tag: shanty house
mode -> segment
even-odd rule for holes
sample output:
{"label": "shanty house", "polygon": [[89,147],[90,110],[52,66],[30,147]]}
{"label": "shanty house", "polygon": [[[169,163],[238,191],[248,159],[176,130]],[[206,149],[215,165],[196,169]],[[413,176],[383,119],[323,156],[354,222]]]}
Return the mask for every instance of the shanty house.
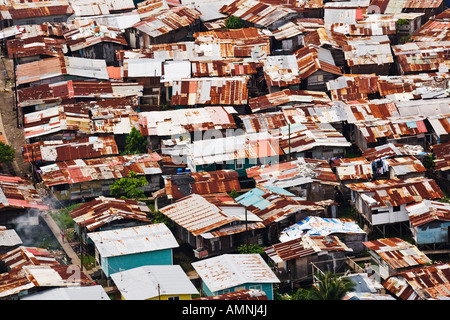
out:
{"label": "shanty house", "polygon": [[88,237],[92,240],[95,246],[95,255],[97,263],[108,278],[114,273],[147,265],[173,265],[173,248],[177,248],[179,245],[172,233],[164,223],[160,223],[134,227],[113,230],[88,233]]}
{"label": "shanty house", "polygon": [[119,291],[121,295],[122,300],[191,300],[193,295],[199,295],[198,291],[183,270],[179,265],[147,265],[111,274],[111,277]]}
{"label": "shanty house", "polygon": [[116,60],[115,50],[121,50],[128,46],[124,33],[119,29],[99,24],[95,21],[91,22],[91,23],[74,28],[72,28],[62,34],[73,56],[77,56],[85,58],[96,59],[101,59],[108,65],[112,65]]}
{"label": "shanty house", "polygon": [[415,246],[399,238],[383,238],[377,240],[364,242],[363,244],[369,249],[371,260],[371,268],[374,274],[375,279],[379,282],[386,280],[389,276],[399,272],[406,271],[410,269],[430,263],[431,261],[426,255]]}
{"label": "shanty house", "polygon": [[280,234],[279,238],[280,242],[285,242],[305,236],[325,236],[332,235],[336,236],[348,247],[352,249],[355,254],[365,251],[366,249],[362,244],[363,241],[367,241],[367,233],[361,229],[355,221],[350,219],[343,219],[331,218],[316,216],[309,216],[294,224],[284,229]]}
{"label": "shanty house", "polygon": [[75,223],[75,230],[81,239],[83,230],[87,230],[84,232],[102,231],[121,228],[138,226],[138,225],[151,223],[151,220],[146,215],[151,211],[146,204],[132,199],[125,199],[109,198],[102,196],[100,196],[88,202],[83,203],[78,207],[72,210],[68,213]]}
{"label": "shanty house", "polygon": [[421,202],[406,206],[406,210],[408,213],[411,226],[411,229],[416,245],[420,247],[428,247],[435,248],[449,243],[450,241],[449,233],[450,219],[450,204],[444,202],[425,200]]}
{"label": "shanty house", "polygon": [[281,282],[259,254],[226,254],[219,256],[210,258],[192,263],[192,265],[202,280],[202,289],[207,296],[211,296],[251,289],[256,289],[265,292],[269,300],[274,300],[273,284]]}
{"label": "shanty house", "polygon": [[420,160],[413,156],[408,156],[404,157],[397,157],[384,160],[389,169],[389,179],[401,179],[405,180],[406,179],[420,177],[424,177],[427,170],[424,166]]}
{"label": "shanty house", "polygon": [[158,162],[162,158],[156,154],[141,154],[139,155],[128,155],[111,157],[88,159],[78,159],[58,162],[40,167],[40,172],[39,174],[44,186],[48,188],[57,199],[62,200],[89,198],[103,195],[106,196],[110,195],[110,186],[118,179],[128,176],[131,171],[135,172],[139,176],[145,176],[149,184],[141,188],[146,192],[155,191],[160,188],[161,169]]}
{"label": "shanty house", "polygon": [[221,135],[215,139],[211,138],[203,140],[195,140],[188,146],[187,163],[188,167],[194,172],[209,171],[228,169],[237,171],[240,177],[246,177],[246,169],[259,164],[271,164],[279,162],[283,152],[280,148],[276,139],[266,132],[249,134],[235,135],[224,137]]}
{"label": "shanty house", "polygon": [[431,149],[435,158],[433,161],[434,165],[433,172],[433,177],[438,183],[446,192],[450,191],[450,142],[446,143],[431,145]]}
{"label": "shanty house", "polygon": [[274,243],[278,241],[279,232],[285,227],[302,219],[310,215],[324,216],[328,213],[326,201],[322,206],[320,202],[316,203],[311,201],[304,201],[302,198],[298,197],[282,188],[269,185],[263,186],[259,185],[234,199],[235,201],[245,207],[247,211],[257,216],[267,228],[264,237],[264,243]]}
{"label": "shanty house", "polygon": [[257,244],[261,244],[263,239],[263,234],[261,229],[265,229],[265,225],[260,218],[237,203],[226,192],[206,195],[192,194],[160,209],[160,212],[165,215],[175,223],[175,235],[194,248],[194,253],[197,258],[204,258],[232,252],[237,252],[239,246],[246,243]]}
{"label": "shanty house", "polygon": [[450,296],[448,288],[450,284],[450,278],[449,273],[450,265],[447,263],[437,263],[432,265],[422,266],[397,273],[389,276],[382,284],[387,290],[401,300],[448,300]]}
{"label": "shanty house", "polygon": [[23,244],[23,243],[20,237],[14,229],[8,229],[4,226],[0,226],[0,255],[2,255],[17,248],[18,247]]}
{"label": "shanty house", "polygon": [[336,65],[332,54],[330,50],[314,45],[307,45],[296,51],[294,54],[297,60],[299,74],[302,81],[306,82],[306,84],[301,84],[302,89],[314,91],[327,91],[327,82],[343,75],[341,69]]}
{"label": "shanty house", "polygon": [[[246,170],[248,177],[254,179],[256,183],[265,186],[267,185],[282,188],[298,196],[306,199],[310,201],[318,201],[334,199],[335,189],[340,184],[332,170],[327,160],[311,159],[300,157],[294,160],[284,161],[269,165],[251,167]],[[327,214],[329,216],[335,216],[335,211]],[[333,210],[333,206],[330,208]]]}
{"label": "shanty house", "polygon": [[377,227],[382,227],[382,233],[385,233],[385,227],[393,224],[401,225],[407,223],[409,228],[409,217],[405,208],[407,204],[412,204],[423,200],[430,199],[429,200],[442,198],[444,194],[434,180],[427,178],[412,178],[405,180],[396,179],[384,180],[379,180],[346,185],[351,191],[352,204],[363,219],[364,223],[369,225],[370,228]]}
{"label": "shanty house", "polygon": [[264,249],[265,253],[270,257],[277,267],[287,273],[285,280],[289,280],[306,281],[311,280],[317,271],[339,273],[344,271],[346,266],[345,256],[353,250],[349,248],[336,236],[311,236],[305,235],[305,236],[295,239],[273,245]]}

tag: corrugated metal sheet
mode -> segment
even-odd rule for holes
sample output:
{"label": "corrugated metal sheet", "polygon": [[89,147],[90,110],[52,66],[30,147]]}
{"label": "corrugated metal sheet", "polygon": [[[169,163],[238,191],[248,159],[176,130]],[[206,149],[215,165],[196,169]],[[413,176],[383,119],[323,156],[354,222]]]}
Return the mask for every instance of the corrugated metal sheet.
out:
{"label": "corrugated metal sheet", "polygon": [[214,230],[215,229],[231,224],[231,222],[239,220],[235,217],[229,216],[220,208],[206,200],[205,198],[198,194],[193,194],[181,199],[174,203],[160,209],[160,212],[189,232],[194,236],[197,236]]}
{"label": "corrugated metal sheet", "polygon": [[233,190],[240,191],[241,189],[239,181],[239,173],[233,170],[216,170],[218,171],[185,173],[181,175],[164,176],[165,192],[169,199],[178,199],[183,198],[191,194],[197,194],[204,195],[217,193],[230,192]]}
{"label": "corrugated metal sheet", "polygon": [[406,268],[423,265],[432,262],[429,258],[415,246],[399,238],[385,238],[372,241],[362,242],[369,249],[375,252],[390,266],[395,270],[401,271],[401,269]]}
{"label": "corrugated metal sheet", "polygon": [[364,182],[345,185],[349,188],[361,194],[365,194],[370,201],[367,203],[369,207],[390,207],[399,206],[403,204],[410,204],[422,201],[428,199],[437,199],[441,198],[445,195],[434,180],[422,177],[420,178],[412,178],[404,180],[397,179],[383,180],[378,180],[370,182]]}
{"label": "corrugated metal sheet", "polygon": [[6,227],[0,226],[0,247],[10,247],[22,244],[23,243],[21,239],[17,233],[14,229],[6,229]]}
{"label": "corrugated metal sheet", "polygon": [[160,167],[157,161],[161,160],[160,156],[155,153],[153,154],[146,154],[89,159],[78,159],[70,161],[64,161],[49,165],[40,167],[42,172],[40,174],[44,184],[48,187],[56,185],[80,183],[89,181],[117,179],[128,176],[130,171],[136,172],[139,176],[145,175],[158,174],[162,172]]}
{"label": "corrugated metal sheet", "polygon": [[61,56],[67,53],[67,46],[65,40],[42,36],[36,36],[23,39],[11,39],[6,41],[6,44],[9,58],[13,59],[14,55],[17,58],[34,56],[38,55]]}
{"label": "corrugated metal sheet", "polygon": [[330,51],[326,49],[312,45],[308,45],[298,50],[294,53],[296,57],[300,75],[301,79],[305,79],[314,73],[319,70],[326,72],[331,73],[338,76],[342,75],[340,68],[335,65],[335,62]]}
{"label": "corrugated metal sheet", "polygon": [[340,185],[327,160],[300,158],[295,159],[295,160],[262,166],[255,166],[246,170],[247,176],[253,178],[256,183],[264,185],[271,185],[283,188],[287,188],[313,182],[335,185]]}
{"label": "corrugated metal sheet", "polygon": [[286,87],[291,85],[295,85],[300,83],[300,76],[299,69],[295,55],[283,55],[279,56],[268,56],[266,60],[264,61],[263,70],[267,85],[270,86]]}
{"label": "corrugated metal sheet", "polygon": [[204,107],[206,108],[185,109],[143,112],[139,113],[139,121],[142,134],[148,136],[167,136],[184,134],[188,132],[209,130],[214,129],[218,130],[225,129],[232,129],[237,127],[230,109],[226,109],[223,107]]}
{"label": "corrugated metal sheet", "polygon": [[133,220],[151,223],[151,220],[146,216],[150,211],[145,203],[130,199],[123,199],[109,198],[101,196],[81,205],[68,213],[71,216],[75,223],[82,227],[86,227],[87,230],[91,231],[95,230],[108,223],[118,220]]}
{"label": "corrugated metal sheet", "polygon": [[335,167],[336,173],[340,181],[351,180],[364,180],[369,181],[373,176],[373,172],[371,163],[364,158],[360,157],[356,158],[345,158],[333,160],[332,166]]}
{"label": "corrugated metal sheet", "polygon": [[444,202],[427,200],[420,201],[421,202],[406,206],[406,209],[408,213],[411,224],[415,228],[427,224],[433,221],[450,221],[450,204]]}
{"label": "corrugated metal sheet", "polygon": [[311,104],[317,103],[318,104],[325,104],[331,102],[330,98],[328,96],[325,92],[298,90],[284,89],[284,90],[260,96],[254,98],[250,98],[248,103],[253,113],[265,110],[271,108],[284,105],[304,103]]}
{"label": "corrugated metal sheet", "polygon": [[272,4],[255,0],[237,0],[228,5],[224,5],[220,10],[220,12],[239,17],[242,19],[252,23],[266,27],[283,18],[287,17],[289,15],[297,12],[287,6]]}
{"label": "corrugated metal sheet", "polygon": [[396,176],[404,175],[410,173],[419,173],[427,171],[420,160],[413,156],[406,156],[402,157],[398,157],[385,160],[389,168],[393,171]]}
{"label": "corrugated metal sheet", "polygon": [[144,300],[161,297],[161,295],[166,296],[195,295],[199,293],[184,271],[179,265],[169,265],[165,266],[151,265],[147,265],[111,274],[111,278],[125,300]]}
{"label": "corrugated metal sheet", "polygon": [[62,161],[89,158],[94,158],[109,155],[114,155],[119,153],[118,148],[113,136],[101,137],[91,136],[91,137],[71,139],[69,140],[60,140],[40,141],[35,143],[22,146],[22,154],[25,162],[42,161]]}
{"label": "corrugated metal sheet", "polygon": [[437,263],[429,266],[425,266],[416,268],[401,272],[391,276],[381,284],[390,292],[402,300],[447,300],[450,295],[450,265],[448,264]]}
{"label": "corrugated metal sheet", "polygon": [[63,75],[65,76],[80,77],[90,79],[98,79],[109,80],[109,76],[108,74],[105,60],[74,57],[59,57],[44,59],[33,62],[16,65],[16,80],[18,85],[50,79]]}
{"label": "corrugated metal sheet", "polygon": [[346,102],[362,100],[368,101],[368,94],[374,93],[378,93],[378,88],[377,84],[379,76],[372,74],[347,74],[334,80],[329,80],[327,83],[327,87],[330,91],[332,100],[335,101],[342,101]]}
{"label": "corrugated metal sheet", "polygon": [[195,262],[192,265],[199,275],[202,280],[213,293],[217,291],[239,286],[248,283],[278,283],[280,282],[276,276],[259,254],[225,254],[223,255]]}
{"label": "corrugated metal sheet", "polygon": [[247,76],[238,76],[234,77],[197,78],[187,79],[173,80],[172,90],[171,105],[194,105],[198,104],[217,105],[238,105],[247,104],[248,94],[247,81],[248,83],[249,77]]}
{"label": "corrugated metal sheet", "polygon": [[283,262],[308,256],[313,254],[328,253],[338,251],[353,251],[349,248],[336,236],[312,236],[306,235],[302,237],[277,244],[264,249],[265,253],[276,263],[283,263]]}
{"label": "corrugated metal sheet", "polygon": [[366,234],[366,232],[360,228],[354,220],[348,219],[324,218],[316,216],[310,216],[286,228],[281,232],[279,238],[280,242],[285,242],[305,236],[327,236],[334,233],[343,234]]}
{"label": "corrugated metal sheet", "polygon": [[239,115],[244,125],[245,131],[248,133],[253,133],[272,130],[286,125],[288,124],[284,114],[281,112],[275,112],[271,113],[260,113],[248,115]]}
{"label": "corrugated metal sheet", "polygon": [[124,46],[128,46],[127,40],[125,38],[124,34],[121,30],[107,26],[101,25],[94,21],[86,25],[80,26],[67,31],[63,35],[69,47],[70,47],[71,51],[75,51],[83,49],[97,44],[103,42],[110,42]]}
{"label": "corrugated metal sheet", "polygon": [[393,53],[397,59],[400,67],[403,73],[437,71],[441,65],[449,61],[450,41],[433,41],[429,42],[412,42],[404,44],[392,46]]}
{"label": "corrugated metal sheet", "polygon": [[194,8],[190,8],[182,6],[169,9],[165,10],[149,16],[134,25],[134,28],[153,37],[157,37],[170,32],[181,28],[186,27],[195,22],[196,19],[199,19],[201,12]]}
{"label": "corrugated metal sheet", "polygon": [[24,177],[20,177],[1,174],[0,177],[0,207],[3,208],[26,209],[48,210],[49,208],[44,202],[34,187],[30,179]]}
{"label": "corrugated metal sheet", "polygon": [[178,243],[169,228],[163,223],[156,223],[147,225],[120,229],[88,233],[88,237],[93,241],[102,258],[121,256],[175,248],[179,247]]}
{"label": "corrugated metal sheet", "polygon": [[347,45],[343,47],[344,51],[344,55],[347,62],[348,66],[369,65],[381,65],[393,63],[394,61],[391,49],[390,41],[387,35],[383,35],[379,36],[353,37],[347,41]]}
{"label": "corrugated metal sheet", "polygon": [[390,143],[379,146],[366,150],[363,154],[363,156],[372,162],[372,161],[383,158],[396,156],[419,155],[424,155],[425,153],[424,149],[421,145],[417,145],[397,144]]}

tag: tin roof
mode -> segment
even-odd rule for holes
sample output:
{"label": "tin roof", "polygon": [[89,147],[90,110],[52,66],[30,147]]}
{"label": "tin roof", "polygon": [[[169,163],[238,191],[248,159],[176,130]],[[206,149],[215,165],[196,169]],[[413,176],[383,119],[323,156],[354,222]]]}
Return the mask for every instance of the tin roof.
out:
{"label": "tin roof", "polygon": [[169,228],[163,223],[156,223],[147,225],[104,231],[88,233],[88,237],[93,241],[102,258],[122,256],[127,255],[175,248],[179,247],[178,243]]}
{"label": "tin roof", "polygon": [[314,73],[319,70],[337,75],[338,76],[342,75],[340,68],[335,65],[335,62],[331,53],[329,50],[313,45],[307,45],[300,49],[295,52],[294,54],[296,57],[300,75],[301,79],[305,79]]}
{"label": "tin roof", "polygon": [[350,189],[364,195],[363,199],[369,207],[390,207],[399,206],[403,204],[412,204],[427,199],[437,199],[442,198],[444,194],[435,181],[432,179],[422,177],[418,178],[411,178],[404,180],[399,179],[379,180],[368,182],[355,183],[346,185]]}
{"label": "tin roof", "polygon": [[355,221],[350,219],[323,218],[316,216],[309,216],[304,219],[282,230],[279,238],[280,242],[285,242],[305,236],[327,236],[331,234],[340,234],[344,233],[349,234],[365,234],[365,231],[361,229]]}
{"label": "tin roof", "polygon": [[38,17],[46,17],[56,15],[70,15],[74,12],[68,0],[50,0],[40,1],[24,0],[22,1],[10,0],[5,3],[5,8],[9,14],[3,13],[3,19],[8,18],[14,20],[31,18]]}
{"label": "tin roof", "polygon": [[255,133],[240,135],[193,141],[189,146],[189,157],[193,165],[200,165],[216,163],[224,163],[228,161],[239,159],[255,159],[253,160],[272,157],[277,159],[283,152],[279,146],[278,141],[267,132]]}
{"label": "tin roof", "polygon": [[103,42],[110,42],[125,46],[128,46],[127,40],[125,38],[124,34],[121,30],[103,25],[100,24],[95,21],[94,22],[74,28],[63,33],[65,39],[72,52],[86,48],[97,44]]}
{"label": "tin roof", "polygon": [[120,98],[138,96],[142,96],[144,88],[142,84],[130,82],[90,81],[80,81],[71,80],[49,84],[43,84],[30,88],[25,88],[18,90],[19,107],[24,107],[38,105],[53,102],[59,102],[70,99],[77,98],[97,99],[108,98]]}
{"label": "tin roof", "polygon": [[234,216],[229,216],[221,209],[198,194],[192,194],[179,200],[174,203],[159,209],[161,213],[162,213],[177,224],[188,231],[194,236],[202,235],[202,234],[213,231],[213,230],[230,224],[234,221],[239,220]]}
{"label": "tin roof", "polygon": [[392,275],[382,283],[385,288],[401,300],[433,300],[448,299],[450,296],[450,265],[438,263],[428,266],[423,266],[394,274]]}
{"label": "tin roof", "polygon": [[424,200],[420,202],[406,206],[406,209],[408,213],[411,224],[415,228],[424,225],[433,221],[450,221],[450,204],[444,202],[428,200]]}
{"label": "tin roof", "polygon": [[263,70],[267,85],[272,86],[286,87],[291,85],[295,85],[300,83],[300,79],[299,70],[296,59],[295,55],[283,55],[279,56],[268,56],[264,62]]}
{"label": "tin roof", "polygon": [[44,211],[50,208],[46,205],[45,205],[42,199],[32,184],[30,179],[24,177],[20,177],[0,174],[0,208],[30,209],[35,209]]}
{"label": "tin roof", "polygon": [[364,15],[365,15],[369,6],[370,0],[353,0],[351,1],[338,1],[328,2],[324,4],[324,21],[326,25],[339,23],[352,25],[357,23],[358,20],[362,20]]}
{"label": "tin roof", "polygon": [[346,74],[333,80],[329,80],[327,83],[327,87],[330,91],[332,100],[335,101],[342,101],[346,102],[356,100],[362,100],[360,99],[368,100],[368,94],[374,93],[378,93],[378,88],[377,84],[379,76],[372,74]]}
{"label": "tin roof", "polygon": [[106,67],[106,61],[98,59],[91,59],[75,57],[55,57],[17,65],[16,70],[16,80],[18,85],[50,79],[63,75],[65,76],[78,77],[90,79],[96,79],[109,80],[109,76]]}
{"label": "tin roof", "polygon": [[248,102],[249,106],[253,113],[283,105],[303,103],[311,104],[314,103],[327,103],[331,101],[327,94],[325,92],[298,90],[284,89],[284,90],[259,96],[254,98],[250,98]]}
{"label": "tin roof", "polygon": [[390,41],[387,35],[383,35],[379,36],[374,36],[354,37],[348,38],[347,45],[343,47],[344,51],[344,56],[349,67],[360,65],[380,65],[389,64],[394,62],[393,56],[391,50],[391,46]]}
{"label": "tin roof", "polygon": [[450,169],[450,142],[445,142],[447,143],[436,144],[431,146],[432,152],[436,155],[436,159],[434,159],[435,167],[434,169],[437,170],[442,171],[446,171]]}
{"label": "tin roof", "polygon": [[268,225],[273,222],[277,222],[286,218],[292,214],[305,210],[306,211],[322,211],[324,208],[309,201],[305,201],[284,189],[279,187],[266,185],[265,186],[257,184],[255,188],[235,198],[236,201],[247,208],[247,210],[259,217],[264,225]]}
{"label": "tin roof", "polygon": [[375,148],[367,149],[362,155],[371,162],[375,160],[387,157],[403,156],[412,155],[425,155],[424,147],[418,145],[396,144],[388,143],[383,145],[374,147]]}
{"label": "tin roof", "polygon": [[397,157],[385,160],[389,168],[393,171],[396,176],[399,176],[410,173],[418,173],[427,171],[425,167],[423,166],[422,162],[412,155],[410,156]]}
{"label": "tin roof", "polygon": [[143,154],[111,157],[88,159],[79,159],[68,161],[64,161],[49,165],[42,166],[40,174],[44,184],[48,186],[79,183],[98,180],[106,180],[117,179],[128,176],[131,170],[139,175],[159,174],[162,172],[158,162],[162,158],[155,153],[152,154]]}
{"label": "tin roof", "polygon": [[159,265],[148,265],[113,273],[111,278],[125,300],[143,300],[156,298],[162,295],[176,296],[190,294],[188,295],[200,294],[183,270],[180,265],[169,265],[165,266]]}
{"label": "tin roof", "polygon": [[423,121],[426,118],[422,117],[403,117],[401,118],[394,118],[390,120],[377,120],[365,123],[361,122],[355,123],[356,129],[360,131],[362,135],[366,140],[368,142],[377,142],[379,139],[384,137],[389,138],[395,138],[397,139],[403,136],[413,136],[422,133],[428,132]]}
{"label": "tin roof", "polygon": [[6,229],[6,227],[2,226],[0,226],[0,247],[10,247],[18,245],[20,245],[23,243],[20,237],[14,229]]}
{"label": "tin roof", "polygon": [[241,189],[239,181],[239,175],[237,171],[231,170],[216,170],[218,171],[202,172],[198,172],[186,173],[179,175],[164,176],[165,192],[169,199],[179,199],[192,194],[196,194],[205,195],[214,193],[229,192],[233,190],[240,191]]}
{"label": "tin roof", "polygon": [[325,123],[334,123],[339,122],[348,121],[348,117],[346,113],[344,108],[345,104],[340,102],[333,102],[330,104],[313,104],[309,105],[307,104],[303,105],[301,104],[289,106],[285,106],[281,107],[284,114],[289,123],[293,124],[296,123],[310,122]]}
{"label": "tin roof", "polygon": [[373,121],[379,119],[387,119],[393,117],[398,117],[399,113],[397,107],[395,103],[387,99],[381,99],[377,100],[371,100],[367,102],[361,103],[357,103],[353,101],[347,104],[343,107],[347,115],[347,119],[348,123],[362,122],[366,122]]}
{"label": "tin roof", "polygon": [[194,300],[210,300],[214,301],[219,300],[268,300],[268,298],[264,291],[262,291],[254,289],[250,289],[248,290],[244,290],[230,293],[226,293],[219,295],[206,297],[202,297],[191,299]]}
{"label": "tin roof", "polygon": [[0,260],[3,261],[9,270],[21,270],[25,266],[31,265],[35,266],[40,265],[54,265],[58,264],[56,258],[46,249],[34,247],[21,246],[7,252],[0,256]]}
{"label": "tin roof", "polygon": [[217,105],[238,105],[247,104],[248,98],[248,92],[247,83],[250,77],[246,76],[237,76],[233,77],[223,77],[182,79],[173,81],[172,90],[171,105],[194,105],[198,104]]}
{"label": "tin roof", "polygon": [[203,107],[205,108],[183,109],[161,111],[139,112],[139,122],[142,134],[146,136],[166,136],[177,135],[195,131],[202,131],[212,129],[220,130],[221,129],[229,129],[236,128],[236,126],[232,113],[236,113],[232,107]]}
{"label": "tin roof", "polygon": [[271,113],[259,113],[247,115],[239,115],[243,123],[246,133],[254,133],[264,131],[268,131],[284,126],[288,124],[284,114],[281,112],[273,112]]}
{"label": "tin roof", "polygon": [[253,178],[256,183],[263,185],[271,185],[283,188],[287,188],[313,182],[317,182],[327,184],[338,185],[339,183],[327,160],[300,158],[300,157],[294,160],[268,165],[252,167],[246,170],[247,176]]}
{"label": "tin roof", "polygon": [[280,4],[272,4],[256,0],[236,0],[228,5],[224,5],[219,11],[226,14],[235,16],[252,23],[266,27],[274,23],[279,20],[288,16],[296,13],[296,11],[291,8],[284,6]]}
{"label": "tin roof", "polygon": [[437,71],[449,61],[448,54],[450,47],[450,41],[433,41],[429,42],[412,42],[399,45],[393,45],[392,49],[395,56],[403,73],[416,72],[422,72]]}
{"label": "tin roof", "polygon": [[191,8],[184,6],[180,6],[174,8],[168,9],[161,12],[157,12],[153,15],[147,17],[134,25],[134,29],[135,28],[140,31],[153,37],[157,37],[170,32],[190,25],[195,22],[195,20],[199,19],[201,12],[195,8]]}
{"label": "tin roof", "polygon": [[372,6],[377,6],[381,13],[387,14],[400,13],[406,8],[413,9],[421,9],[436,8],[440,6],[443,0],[428,0],[424,1],[412,0],[400,0],[402,1],[394,0],[372,0],[371,3]]}
{"label": "tin roof", "polygon": [[145,203],[130,199],[118,199],[101,196],[85,203],[80,206],[70,211],[69,214],[71,216],[75,223],[82,227],[86,227],[89,232],[99,228],[105,224],[109,223],[116,220],[127,220],[127,219],[146,222],[151,222],[147,215],[150,211]]}
{"label": "tin roof", "polygon": [[114,155],[119,153],[118,148],[113,136],[100,137],[90,136],[90,137],[70,139],[71,140],[56,140],[42,141],[22,146],[23,150],[22,154],[25,162],[41,161],[45,162],[50,161],[62,161],[89,158],[95,158],[107,155]]}
{"label": "tin roof", "polygon": [[90,133],[90,127],[89,110],[83,107],[67,106],[58,106],[38,111],[28,113],[24,115],[24,132],[25,138],[29,138],[47,135],[64,130],[81,131],[79,132]]}
{"label": "tin roof", "polygon": [[411,37],[411,40],[417,42],[445,41],[450,41],[450,21],[446,20],[438,20],[435,18],[431,18],[417,30],[414,33]]}
{"label": "tin roof", "polygon": [[305,235],[305,236],[273,245],[264,249],[265,253],[276,263],[281,263],[287,261],[304,257],[315,254],[326,254],[330,252],[341,251],[352,251],[352,249],[348,247],[336,236],[313,236]]}
{"label": "tin roof", "polygon": [[15,58],[28,57],[38,55],[61,56],[67,53],[67,48],[66,41],[62,39],[58,39],[50,37],[42,36],[36,36],[23,39],[11,39],[6,41],[6,45],[8,53],[9,58],[17,57]]}
{"label": "tin roof", "polygon": [[285,126],[271,132],[274,137],[279,140],[279,145],[285,154],[298,152],[302,152],[304,151],[322,147],[347,147],[351,146],[351,143],[347,141],[343,134],[338,131],[329,123],[322,123],[306,122],[304,123],[296,123],[290,126]]}
{"label": "tin roof", "polygon": [[280,282],[276,276],[267,264],[259,254],[226,254],[191,263],[202,280],[213,293],[217,291],[239,286],[248,283],[278,283]]}
{"label": "tin roof", "polygon": [[364,158],[360,157],[358,158],[344,159],[339,159],[333,160],[332,166],[335,166],[336,174],[340,181],[351,180],[360,180],[358,179],[366,180],[370,180],[373,176],[373,172],[371,163]]}
{"label": "tin roof", "polygon": [[423,265],[431,262],[431,260],[421,251],[415,246],[399,238],[385,238],[377,240],[364,242],[362,243],[369,249],[375,252],[390,266],[394,269],[400,269]]}
{"label": "tin roof", "polygon": [[243,59],[235,59],[232,58],[228,59],[214,60],[202,61],[191,61],[192,69],[192,75],[196,77],[217,76],[215,77],[248,75],[257,73],[257,68],[261,66],[261,63],[254,61],[247,61]]}

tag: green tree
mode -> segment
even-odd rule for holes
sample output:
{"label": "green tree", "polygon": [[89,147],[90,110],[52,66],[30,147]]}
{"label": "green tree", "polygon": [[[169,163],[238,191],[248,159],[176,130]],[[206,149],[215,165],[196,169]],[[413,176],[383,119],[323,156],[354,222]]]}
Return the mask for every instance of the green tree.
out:
{"label": "green tree", "polygon": [[294,298],[298,300],[339,300],[343,298],[347,292],[354,290],[356,284],[349,279],[345,277],[340,277],[339,275],[329,272],[325,273],[317,273],[318,282],[309,289],[300,289],[294,294]]}
{"label": "green tree", "polygon": [[134,127],[133,127],[130,132],[126,139],[126,144],[122,153],[123,154],[135,154],[146,153],[147,151],[147,141],[146,137],[142,136],[139,130]]}
{"label": "green tree", "polygon": [[263,248],[256,244],[249,244],[247,250],[247,245],[245,244],[241,245],[238,248],[239,253],[244,254],[252,253],[256,253],[261,254],[261,255],[265,253],[263,249]]}
{"label": "green tree", "polygon": [[116,197],[119,197],[123,199],[135,199],[144,198],[145,196],[144,191],[140,188],[148,184],[148,181],[142,176],[138,177],[136,172],[130,171],[128,177],[124,177],[119,179],[115,183],[110,186],[111,194]]}
{"label": "green tree", "polygon": [[229,16],[225,21],[225,27],[228,29],[236,29],[243,28],[244,26],[244,24],[240,17],[233,16]]}
{"label": "green tree", "polygon": [[433,154],[429,154],[425,156],[422,161],[423,164],[426,169],[434,169],[435,167],[435,161],[434,163],[435,156]]}
{"label": "green tree", "polygon": [[0,163],[9,164],[13,162],[15,155],[15,150],[9,145],[7,145],[2,142],[0,142]]}
{"label": "green tree", "polygon": [[234,188],[232,191],[228,193],[230,197],[234,199],[239,196],[239,194]]}

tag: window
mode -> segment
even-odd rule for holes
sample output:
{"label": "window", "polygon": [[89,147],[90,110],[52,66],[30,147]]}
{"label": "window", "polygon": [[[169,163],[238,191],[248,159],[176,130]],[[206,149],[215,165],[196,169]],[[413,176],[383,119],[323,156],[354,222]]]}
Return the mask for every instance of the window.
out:
{"label": "window", "polygon": [[244,159],[236,159],[235,162],[235,168],[236,170],[243,169],[244,167]]}
{"label": "window", "polygon": [[250,288],[248,289],[258,290],[262,291],[262,285],[253,285],[248,287]]}
{"label": "window", "polygon": [[400,210],[400,206],[394,206],[393,209],[394,212],[399,212]]}
{"label": "window", "polygon": [[172,297],[168,297],[168,300],[180,300],[180,297],[178,296],[174,296]]}

